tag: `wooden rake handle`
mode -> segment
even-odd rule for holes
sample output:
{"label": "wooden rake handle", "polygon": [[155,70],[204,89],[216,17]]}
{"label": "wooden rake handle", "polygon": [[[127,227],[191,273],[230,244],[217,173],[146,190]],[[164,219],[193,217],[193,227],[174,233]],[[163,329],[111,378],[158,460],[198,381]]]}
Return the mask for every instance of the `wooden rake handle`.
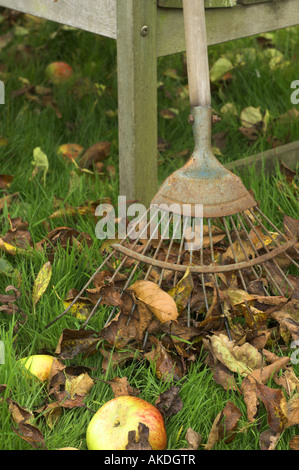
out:
{"label": "wooden rake handle", "polygon": [[211,97],[209,73],[208,53],[207,42],[205,15],[204,0],[183,0],[184,21],[186,44],[186,50],[188,77],[190,102],[191,108],[198,106],[211,106]]}

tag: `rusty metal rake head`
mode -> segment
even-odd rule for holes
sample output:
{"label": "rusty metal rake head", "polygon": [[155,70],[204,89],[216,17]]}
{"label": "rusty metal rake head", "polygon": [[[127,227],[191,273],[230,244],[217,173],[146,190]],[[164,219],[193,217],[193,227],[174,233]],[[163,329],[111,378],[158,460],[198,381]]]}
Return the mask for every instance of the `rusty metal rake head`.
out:
{"label": "rusty metal rake head", "polygon": [[[188,326],[192,318],[209,311],[216,295],[228,333],[229,329],[221,295],[230,283],[230,279],[234,276],[234,286],[248,293],[252,293],[258,283],[265,296],[279,295],[287,297],[291,295],[295,286],[292,280],[283,270],[280,263],[283,256],[285,265],[294,265],[299,268],[299,264],[293,259],[293,254],[299,260],[299,252],[295,246],[296,240],[285,235],[256,206],[252,209],[248,209],[225,217],[197,219],[191,216],[177,217],[175,213],[162,211],[156,206],[151,206],[138,223],[138,229],[134,224],[126,237],[118,244],[112,245],[112,250],[65,310],[49,324],[47,328],[69,312],[73,306],[90,286],[101,271],[108,270],[112,273],[108,281],[112,284],[117,280],[120,274],[124,273],[125,279],[120,291],[122,297],[137,279],[150,280],[166,291],[177,284],[188,271],[202,291],[199,301],[193,303],[191,291],[186,310]],[[85,328],[104,302],[100,291],[98,298],[81,328]],[[111,306],[106,323],[107,325],[118,311],[118,306]],[[139,236],[131,238],[133,232]],[[134,302],[131,315],[136,307]],[[195,237],[200,232],[200,238]]]}

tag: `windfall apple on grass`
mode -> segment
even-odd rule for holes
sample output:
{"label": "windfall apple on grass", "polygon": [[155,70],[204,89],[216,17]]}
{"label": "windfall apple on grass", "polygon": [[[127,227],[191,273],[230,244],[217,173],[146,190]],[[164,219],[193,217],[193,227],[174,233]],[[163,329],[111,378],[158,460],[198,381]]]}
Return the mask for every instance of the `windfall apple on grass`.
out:
{"label": "windfall apple on grass", "polygon": [[128,443],[128,435],[130,431],[135,431],[138,440],[138,426],[141,422],[149,428],[149,437],[148,441],[153,450],[162,450],[166,449],[167,443],[167,438],[163,416],[155,406],[144,400],[138,397],[130,396],[119,396],[109,401],[100,408],[93,417],[90,422],[87,429],[86,438],[88,450],[125,450]]}
{"label": "windfall apple on grass", "polygon": [[49,355],[44,355],[34,355],[30,356],[20,359],[20,362],[24,369],[31,375],[38,378],[39,380],[44,381],[48,379],[52,366],[53,362],[55,358]]}
{"label": "windfall apple on grass", "polygon": [[71,66],[70,65],[66,63],[61,61],[57,61],[50,64],[46,67],[45,73],[47,77],[50,81],[56,85],[62,84],[67,82],[73,74],[73,70]]}

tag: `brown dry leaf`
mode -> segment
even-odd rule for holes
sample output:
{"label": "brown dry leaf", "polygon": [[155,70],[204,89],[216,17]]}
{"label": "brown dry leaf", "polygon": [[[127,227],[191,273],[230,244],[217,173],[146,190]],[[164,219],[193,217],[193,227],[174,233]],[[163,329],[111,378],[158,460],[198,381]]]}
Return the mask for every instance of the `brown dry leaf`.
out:
{"label": "brown dry leaf", "polygon": [[283,309],[270,313],[270,317],[274,320],[278,322],[280,327],[280,333],[286,343],[288,343],[291,339],[296,342],[299,338],[299,322],[294,319],[289,313]]}
{"label": "brown dry leaf", "polygon": [[143,338],[144,331],[142,332],[137,329],[138,320],[136,316],[136,312],[134,312],[135,316],[131,318],[130,322],[127,321],[130,317],[121,311],[115,315],[115,316],[101,331],[100,335],[102,339],[106,341],[110,346],[118,350],[122,350],[128,343],[132,341],[141,342]]}
{"label": "brown dry leaf", "polygon": [[100,352],[103,358],[102,367],[102,371],[104,375],[109,370],[114,369],[123,365],[128,361],[132,361],[134,358],[141,359],[136,350],[128,350],[128,349],[120,351],[110,350],[106,350],[101,347]]}
{"label": "brown dry leaf", "polygon": [[0,174],[0,189],[5,189],[9,188],[10,184],[12,181],[14,177],[14,175],[12,175]]}
{"label": "brown dry leaf", "polygon": [[68,227],[58,227],[48,233],[47,236],[40,241],[36,245],[36,249],[42,251],[40,250],[45,250],[49,261],[53,262],[55,251],[59,245],[66,250],[75,245],[80,252],[83,248],[84,244],[91,247],[92,241],[90,235],[83,232],[80,232],[72,228]]}
{"label": "brown dry leaf", "polygon": [[257,395],[263,403],[267,411],[267,419],[269,427],[273,432],[280,433],[287,427],[289,421],[288,414],[287,406],[287,402],[282,390],[278,389],[274,389],[267,386],[261,383],[256,382]]}
{"label": "brown dry leaf", "polygon": [[220,385],[226,390],[236,390],[238,389],[237,385],[235,381],[234,375],[225,365],[220,362],[218,362],[215,366],[211,367],[212,369],[213,374],[213,378],[216,383]]}
{"label": "brown dry leaf", "polygon": [[62,412],[62,407],[59,403],[55,402],[51,403],[49,403],[44,406],[36,411],[36,412],[41,414],[45,419],[47,424],[52,431],[58,422],[61,416]]}
{"label": "brown dry leaf", "polygon": [[46,449],[45,444],[44,437],[42,433],[33,423],[35,422],[33,413],[29,410],[22,407],[16,402],[10,398],[6,399],[9,404],[9,410],[11,414],[12,420],[16,423],[17,427],[12,426],[12,430],[19,436],[35,448],[41,448]]}
{"label": "brown dry leaf", "polygon": [[299,426],[299,393],[296,393],[288,400],[286,405],[287,411],[287,419],[288,419],[286,427]]}
{"label": "brown dry leaf", "polygon": [[284,233],[289,237],[295,237],[299,242],[299,220],[286,215],[284,215],[283,224],[284,229]]}
{"label": "brown dry leaf", "polygon": [[173,358],[170,355],[159,340],[153,336],[149,336],[149,340],[151,341],[154,346],[154,349],[148,353],[144,355],[147,360],[154,363],[155,367],[155,371],[158,379],[165,382],[178,381],[182,378],[183,374]]}
{"label": "brown dry leaf", "polygon": [[85,201],[81,206],[75,207],[68,205],[66,207],[62,207],[53,212],[48,218],[52,219],[64,217],[74,217],[79,215],[84,216],[86,215],[95,216],[97,207],[101,204],[107,204],[111,203],[111,198],[104,198],[96,201]]}
{"label": "brown dry leaf", "polygon": [[247,376],[242,382],[241,386],[241,390],[243,394],[243,398],[247,408],[247,418],[249,422],[253,422],[255,420],[258,410],[259,403],[258,400],[256,386],[256,382],[250,379],[250,376]]}
{"label": "brown dry leaf", "polygon": [[[24,324],[27,320],[27,316],[19,306],[18,302],[21,295],[20,291],[15,287],[10,285],[5,288],[5,294],[0,294],[0,301],[3,305],[0,306],[0,312],[3,312],[9,315],[14,315],[18,313],[22,316],[22,321],[17,319],[14,329],[14,333],[16,334],[18,330],[20,324]],[[6,294],[11,291],[15,292],[12,294]]]}
{"label": "brown dry leaf", "polygon": [[139,423],[138,428],[138,432],[134,431],[129,431],[128,436],[128,444],[127,444],[125,449],[128,450],[152,450],[152,448],[150,444],[149,443],[149,429],[145,424],[141,423]]}
{"label": "brown dry leaf", "polygon": [[30,232],[27,230],[28,226],[28,223],[24,221],[19,217],[11,219],[8,214],[8,219],[10,224],[10,228],[5,235],[0,238],[0,248],[9,253],[12,254],[22,253],[22,250],[29,250],[32,246],[32,241]]}
{"label": "brown dry leaf", "polygon": [[142,281],[137,281],[128,289],[133,292],[134,292],[135,296],[141,301],[145,303],[150,309],[154,315],[158,318],[161,323],[164,323],[170,321],[177,321],[178,314],[178,310],[175,302],[173,298],[166,292],[161,289],[158,285],[150,281],[144,280]]}
{"label": "brown dry leaf", "polygon": [[92,165],[102,161],[108,157],[110,153],[111,142],[106,142],[102,141],[104,142],[99,142],[88,148],[84,153],[82,157],[79,162],[79,166],[81,167],[88,168],[92,167]]}
{"label": "brown dry leaf", "polygon": [[[226,236],[226,233],[221,228],[214,226],[211,229],[212,240],[213,246],[217,244],[223,240]],[[210,247],[210,243],[209,226],[205,225],[203,225],[203,237],[202,244],[203,248],[208,248]]]}
{"label": "brown dry leaf", "polygon": [[242,262],[248,260],[246,259],[254,258],[255,254],[254,250],[252,246],[248,240],[242,240],[242,245],[237,239],[236,241],[232,243],[232,245],[228,247],[228,248],[222,256],[222,262],[225,263],[235,263],[235,256],[237,260],[237,262]]}
{"label": "brown dry leaf", "polygon": [[234,341],[230,341],[228,337],[222,333],[217,335],[208,336],[209,343],[207,343],[209,348],[214,356],[230,370],[239,374],[245,376],[254,370],[261,367],[262,361],[261,355],[253,346],[246,342],[241,346],[236,345]]}
{"label": "brown dry leaf", "polygon": [[202,438],[200,434],[189,427],[187,430],[185,437],[186,440],[188,444],[188,450],[198,450],[198,448],[201,443]]}
{"label": "brown dry leaf", "polygon": [[94,381],[90,377],[88,373],[89,369],[83,366],[79,366],[75,367],[71,366],[65,366],[60,360],[56,359],[53,362],[52,368],[49,376],[48,387],[48,392],[49,396],[54,395],[56,402],[52,402],[52,406],[54,407],[54,403],[58,406],[71,409],[75,407],[80,407],[84,406],[84,399],[94,385]]}
{"label": "brown dry leaf", "polygon": [[262,383],[266,383],[270,380],[273,375],[278,373],[278,371],[287,366],[290,361],[290,357],[281,357],[276,361],[268,365],[258,369],[253,370],[250,374],[249,378],[250,378],[255,381]]}
{"label": "brown dry leaf", "polygon": [[69,143],[67,144],[63,144],[59,146],[58,150],[58,154],[62,156],[68,162],[70,162],[77,159],[84,149],[81,145],[73,143]]}
{"label": "brown dry leaf", "polygon": [[4,207],[9,206],[13,201],[19,197],[19,193],[17,192],[12,194],[3,196],[0,199],[0,213],[3,211]]}
{"label": "brown dry leaf", "polygon": [[173,288],[168,291],[168,293],[174,300],[176,304],[179,314],[185,309],[189,299],[194,286],[192,275],[190,273],[188,268],[184,275],[180,280]]}
{"label": "brown dry leaf", "polygon": [[299,435],[295,435],[297,436],[292,437],[289,442],[289,445],[290,449],[295,450],[299,450]]}
{"label": "brown dry leaf", "polygon": [[131,387],[127,378],[128,377],[115,377],[110,381],[104,381],[111,386],[114,396],[114,397],[125,396],[136,396],[139,394],[139,390],[132,387]]}
{"label": "brown dry leaf", "polygon": [[299,393],[299,379],[296,375],[292,367],[288,365],[280,377],[276,372],[274,376],[275,383],[281,387],[285,390],[288,396],[292,396],[295,392]]}
{"label": "brown dry leaf", "polygon": [[275,448],[281,435],[280,434],[273,431],[273,430],[270,429],[265,431],[260,434],[259,442],[261,450],[275,450]]}
{"label": "brown dry leaf", "polygon": [[222,411],[216,416],[209,434],[207,443],[205,446],[206,450],[211,450],[218,441],[225,439],[224,443],[230,443],[234,439],[236,428],[237,430],[238,421],[242,415],[241,411],[231,402],[229,400],[226,405]]}
{"label": "brown dry leaf", "polygon": [[161,393],[156,400],[155,405],[165,418],[169,418],[169,417],[178,413],[183,407],[183,403],[179,395],[180,387],[173,385],[166,391]]}
{"label": "brown dry leaf", "polygon": [[20,423],[16,429],[14,426],[11,426],[12,430],[20,437],[34,447],[34,448],[39,449],[41,448],[46,450],[45,442],[44,437],[42,433],[37,427],[32,425],[28,423]]}
{"label": "brown dry leaf", "polygon": [[78,354],[84,353],[85,356],[90,355],[96,351],[97,345],[101,339],[97,334],[97,333],[91,330],[80,330],[64,329],[59,339],[55,352],[61,359],[71,359]]}

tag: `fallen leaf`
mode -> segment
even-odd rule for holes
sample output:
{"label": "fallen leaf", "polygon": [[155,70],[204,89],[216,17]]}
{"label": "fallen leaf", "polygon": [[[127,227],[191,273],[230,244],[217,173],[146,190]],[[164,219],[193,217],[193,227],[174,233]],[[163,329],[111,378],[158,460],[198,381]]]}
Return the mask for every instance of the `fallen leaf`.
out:
{"label": "fallen leaf", "polygon": [[14,177],[14,175],[0,174],[0,189],[6,189],[10,187],[10,183],[11,183]]}
{"label": "fallen leaf", "polygon": [[269,429],[261,433],[259,438],[259,442],[261,450],[275,450],[275,448],[281,435],[280,434],[273,431],[274,430]]}
{"label": "fallen leaf", "polygon": [[205,447],[206,450],[211,450],[218,441],[224,440],[225,443],[230,443],[234,439],[236,428],[237,430],[238,421],[242,415],[241,411],[237,408],[235,404],[230,401],[228,401],[223,410],[219,412],[214,421],[211,429],[209,434],[207,443]]}
{"label": "fallen leaf", "polygon": [[185,437],[186,440],[188,444],[188,450],[198,450],[198,448],[201,442],[201,438],[202,439],[200,434],[189,427],[187,430]]}
{"label": "fallen leaf", "polygon": [[36,147],[33,152],[33,159],[32,163],[35,167],[32,173],[31,178],[32,180],[36,175],[40,170],[43,174],[43,178],[44,186],[46,183],[46,176],[49,168],[49,164],[47,155],[42,151],[40,147]]}
{"label": "fallen leaf", "polygon": [[155,405],[165,418],[168,418],[176,414],[183,409],[183,403],[179,395],[180,390],[180,386],[173,385],[166,391],[161,393],[156,400]]}
{"label": "fallen leaf", "polygon": [[267,411],[267,418],[268,424],[271,430],[277,433],[281,433],[287,426],[288,422],[288,417],[287,404],[286,399],[282,391],[278,389],[274,389],[263,384],[258,382],[256,382],[257,395],[262,401]]}
{"label": "fallen leaf", "polygon": [[46,449],[45,444],[44,437],[42,433],[33,423],[35,423],[35,419],[33,413],[29,410],[22,407],[15,401],[10,398],[5,399],[9,404],[9,410],[11,414],[12,420],[16,423],[17,427],[12,426],[12,430],[19,436],[35,448],[41,448]]}
{"label": "fallen leaf", "polygon": [[170,321],[177,321],[178,314],[178,310],[175,302],[173,298],[166,292],[161,289],[158,285],[150,281],[145,280],[141,281],[136,281],[129,289],[129,291],[132,291],[140,301],[144,302],[150,309],[154,315],[158,318],[161,323],[164,323]]}
{"label": "fallen leaf", "polygon": [[102,161],[108,157],[110,153],[111,144],[112,143],[103,141],[104,142],[99,142],[90,147],[84,152],[82,157],[79,162],[79,166],[81,167],[88,168],[92,167],[92,165]]}
{"label": "fallen leaf", "polygon": [[95,352],[97,345],[101,340],[97,334],[97,333],[91,330],[86,330],[82,329],[80,330],[64,329],[60,337],[56,349],[54,353],[62,359],[71,359],[75,356],[79,354],[89,355]]}
{"label": "fallen leaf", "polygon": [[222,334],[210,336],[208,337],[210,346],[212,352],[220,362],[227,366],[229,370],[244,376],[248,375],[253,370],[261,367],[261,356],[257,349],[245,342],[242,346],[235,345],[234,341],[230,341],[228,337]]}
{"label": "fallen leaf", "polygon": [[152,450],[152,448],[150,444],[149,443],[149,428],[144,424],[139,422],[138,427],[138,431],[137,433],[134,429],[133,431],[129,431],[128,436],[128,444],[127,444],[125,449],[128,450]]}
{"label": "fallen leaf", "polygon": [[123,378],[118,377],[114,377],[113,379],[109,381],[105,381],[105,383],[107,383],[111,386],[114,396],[114,397],[123,396],[136,396],[139,394],[139,390],[135,389],[133,389],[130,385],[128,380],[127,377],[121,377]]}
{"label": "fallen leaf", "polygon": [[182,313],[186,306],[190,297],[192,291],[194,287],[192,275],[190,273],[188,268],[184,275],[177,284],[173,288],[168,291],[168,293],[174,300],[178,309],[178,313]]}
{"label": "fallen leaf", "polygon": [[34,308],[34,310],[36,305],[46,290],[49,284],[51,278],[52,272],[52,267],[50,262],[48,261],[43,265],[36,278],[34,282],[32,294],[32,299]]}
{"label": "fallen leaf", "polygon": [[58,154],[65,158],[66,161],[72,161],[77,159],[83,151],[84,149],[81,145],[73,143],[69,143],[67,144],[63,144],[59,146],[58,150]]}
{"label": "fallen leaf", "polygon": [[294,436],[290,439],[289,444],[290,449],[295,450],[299,450],[299,435],[296,435]]}
{"label": "fallen leaf", "polygon": [[154,349],[148,353],[145,354],[145,358],[150,362],[154,364],[155,372],[159,380],[166,382],[179,381],[182,377],[182,373],[175,361],[166,350],[162,344],[157,338],[153,336],[149,336],[149,341],[154,345]]}
{"label": "fallen leaf", "polygon": [[215,62],[211,68],[210,73],[210,79],[212,83],[214,83],[220,80],[226,74],[234,68],[233,63],[232,65],[231,61],[224,57],[221,57]]}

